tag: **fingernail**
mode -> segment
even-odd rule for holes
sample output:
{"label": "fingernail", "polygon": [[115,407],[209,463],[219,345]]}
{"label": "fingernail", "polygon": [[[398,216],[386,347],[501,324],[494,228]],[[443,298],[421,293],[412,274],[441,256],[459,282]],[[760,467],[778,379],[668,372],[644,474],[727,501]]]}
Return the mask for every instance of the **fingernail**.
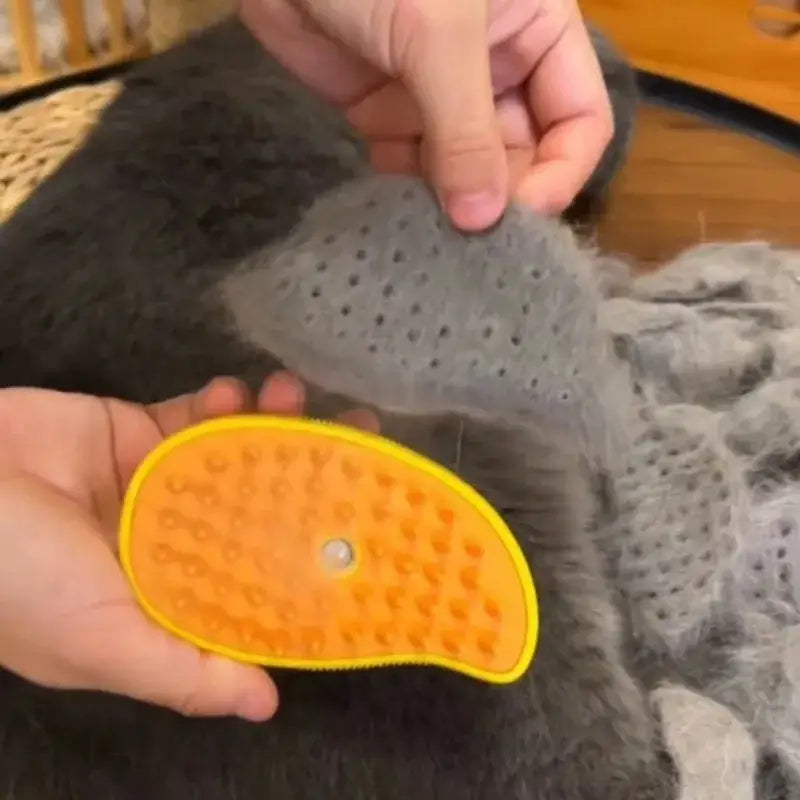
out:
{"label": "fingernail", "polygon": [[245,720],[252,722],[263,722],[268,720],[274,716],[277,708],[277,702],[275,697],[266,692],[260,692],[252,694],[246,695],[240,704],[237,712],[237,716]]}
{"label": "fingernail", "polygon": [[495,192],[488,191],[470,194],[455,194],[448,197],[446,204],[446,210],[457,227],[470,230],[482,230],[494,224],[502,214],[504,206],[504,199],[502,195]]}

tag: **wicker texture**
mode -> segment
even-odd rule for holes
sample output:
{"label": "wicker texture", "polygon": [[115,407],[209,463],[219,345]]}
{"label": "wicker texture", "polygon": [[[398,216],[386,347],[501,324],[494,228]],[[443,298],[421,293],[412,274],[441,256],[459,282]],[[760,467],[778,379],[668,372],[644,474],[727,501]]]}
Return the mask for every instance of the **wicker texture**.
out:
{"label": "wicker texture", "polygon": [[120,91],[121,85],[117,80],[99,84],[62,90],[42,100],[30,102],[0,116],[0,221],[5,221],[44,179],[53,173],[80,144],[96,122],[103,110]]}
{"label": "wicker texture", "polygon": [[[26,103],[0,115],[0,223],[9,218],[43,180],[52,174],[81,143],[97,121],[104,108],[115,98],[123,86],[119,81],[113,80],[97,84],[71,88],[56,92],[44,99]],[[148,35],[151,51],[161,51],[179,42],[187,36],[216,22],[234,11],[233,0],[150,0],[149,6]]]}

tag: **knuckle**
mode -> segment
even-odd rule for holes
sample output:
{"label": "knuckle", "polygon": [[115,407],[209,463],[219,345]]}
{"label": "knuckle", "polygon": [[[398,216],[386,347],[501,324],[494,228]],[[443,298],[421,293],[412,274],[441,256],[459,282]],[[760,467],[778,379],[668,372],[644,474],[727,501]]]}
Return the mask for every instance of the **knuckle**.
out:
{"label": "knuckle", "polygon": [[463,134],[456,137],[449,137],[446,142],[442,142],[443,158],[449,161],[456,161],[460,162],[467,161],[472,163],[485,161],[487,166],[494,166],[496,159],[495,149],[492,141],[483,133]]}
{"label": "knuckle", "polygon": [[466,134],[436,143],[434,150],[433,167],[435,175],[446,184],[443,188],[450,191],[471,190],[478,188],[491,181],[498,170],[498,161],[502,154],[485,134]]}
{"label": "knuckle", "polygon": [[482,26],[486,16],[486,0],[460,0],[456,2],[449,0],[397,0],[393,19],[397,29],[404,31],[406,40],[435,38],[456,41],[463,35]]}
{"label": "knuckle", "polygon": [[610,143],[615,133],[616,128],[613,114],[609,108],[607,113],[602,114],[600,120],[599,137],[604,147]]}
{"label": "knuckle", "polygon": [[176,701],[170,704],[175,711],[184,716],[189,717],[201,716],[203,712],[199,693],[195,690],[185,690],[180,696],[176,698]]}
{"label": "knuckle", "polygon": [[561,214],[569,207],[575,198],[577,192],[566,188],[554,190],[551,194],[550,199],[550,205],[551,213],[556,214]]}
{"label": "knuckle", "polygon": [[574,199],[577,192],[573,187],[562,184],[552,184],[541,188],[540,195],[536,198],[537,204],[537,208],[546,215],[558,215],[568,208]]}
{"label": "knuckle", "polygon": [[615,127],[614,110],[610,98],[607,94],[599,110],[594,113],[597,120],[597,135],[599,140],[602,140],[603,147],[609,143],[615,132]]}

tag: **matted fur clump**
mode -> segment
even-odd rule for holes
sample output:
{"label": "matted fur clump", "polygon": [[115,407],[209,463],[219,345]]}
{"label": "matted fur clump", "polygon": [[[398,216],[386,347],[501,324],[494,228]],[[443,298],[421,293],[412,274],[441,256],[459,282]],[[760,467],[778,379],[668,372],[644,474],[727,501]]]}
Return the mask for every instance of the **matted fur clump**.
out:
{"label": "matted fur clump", "polygon": [[0,230],[0,381],[152,400],[193,389],[217,373],[237,374],[254,384],[280,364],[295,370],[311,384],[312,412],[324,415],[353,400],[378,406],[385,433],[459,472],[498,508],[514,532],[536,577],[541,609],[541,645],[531,671],[511,687],[493,687],[441,671],[415,668],[326,675],[276,672],[283,705],[274,720],[263,726],[228,720],[191,720],[117,697],[49,692],[0,673],[0,798],[138,800],[286,800],[290,798],[522,800],[776,800],[800,791],[798,632],[798,433],[794,381],[799,379],[798,255],[759,245],[697,247],[649,278],[630,279],[624,266],[585,247],[565,225],[514,207],[487,236],[457,235],[418,180],[372,176],[352,133],[265,57],[237,25],[225,25],[135,70],[84,145]]}

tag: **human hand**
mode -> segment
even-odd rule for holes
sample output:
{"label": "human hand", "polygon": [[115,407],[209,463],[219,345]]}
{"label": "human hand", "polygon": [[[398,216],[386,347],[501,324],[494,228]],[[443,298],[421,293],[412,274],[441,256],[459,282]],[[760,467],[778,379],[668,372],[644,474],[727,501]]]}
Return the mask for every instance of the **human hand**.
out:
{"label": "human hand", "polygon": [[[101,690],[125,695],[191,715],[235,715],[255,722],[270,718],[278,705],[275,686],[264,671],[200,651],[164,631],[146,618],[135,600],[116,558],[116,538],[123,492],[138,464],[164,437],[206,418],[248,411],[254,405],[260,412],[300,414],[304,407],[303,385],[282,372],[266,381],[254,404],[243,386],[233,379],[216,379],[199,392],[147,406],[77,394],[18,388],[0,390],[0,664],[29,680],[52,688]],[[357,427],[377,429],[377,422],[369,412],[354,410],[341,419]]]}
{"label": "human hand", "polygon": [[372,161],[377,170],[426,175],[456,226],[469,230],[486,229],[500,217],[511,195],[539,211],[558,214],[570,204],[596,167],[613,133],[613,115],[599,65],[575,0],[300,0],[240,0],[241,18],[268,51],[303,82],[343,111],[369,144]]}

